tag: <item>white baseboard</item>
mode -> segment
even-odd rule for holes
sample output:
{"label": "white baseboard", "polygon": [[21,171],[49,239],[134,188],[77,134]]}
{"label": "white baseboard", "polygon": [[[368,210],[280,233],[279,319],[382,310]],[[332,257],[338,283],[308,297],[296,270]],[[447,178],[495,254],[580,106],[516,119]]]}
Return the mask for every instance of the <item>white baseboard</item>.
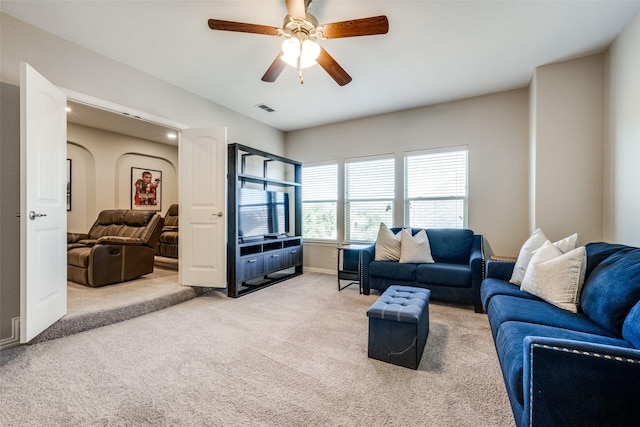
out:
{"label": "white baseboard", "polygon": [[12,333],[11,337],[5,338],[0,341],[0,350],[12,347],[18,345],[20,342],[20,317],[12,318]]}
{"label": "white baseboard", "polygon": [[306,272],[319,273],[324,274],[337,275],[336,271],[332,269],[326,269],[310,267],[304,267],[304,271]]}

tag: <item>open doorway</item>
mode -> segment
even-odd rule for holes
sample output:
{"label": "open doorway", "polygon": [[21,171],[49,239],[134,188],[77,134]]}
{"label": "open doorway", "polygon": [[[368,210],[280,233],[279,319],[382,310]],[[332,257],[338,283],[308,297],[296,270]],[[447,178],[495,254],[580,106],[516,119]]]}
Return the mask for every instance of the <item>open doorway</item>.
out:
{"label": "open doorway", "polygon": [[[133,209],[132,184],[140,171],[152,171],[159,182],[156,204],[149,206],[164,218],[172,205],[178,204],[178,151],[179,129],[142,119],[135,114],[112,111],[69,99],[68,103],[67,124],[67,153],[69,173],[67,220],[67,230],[72,233],[87,233],[102,210],[109,209]],[[156,309],[188,299],[193,291],[180,286],[178,278],[178,260],[159,256],[154,272],[132,281],[95,288],[68,281],[68,319],[79,315],[84,316],[83,324],[92,323],[85,318],[93,313],[100,313],[104,323],[104,311],[111,311],[110,320],[118,321],[129,316],[127,307],[133,306],[132,312],[144,313],[142,305],[146,303]]]}

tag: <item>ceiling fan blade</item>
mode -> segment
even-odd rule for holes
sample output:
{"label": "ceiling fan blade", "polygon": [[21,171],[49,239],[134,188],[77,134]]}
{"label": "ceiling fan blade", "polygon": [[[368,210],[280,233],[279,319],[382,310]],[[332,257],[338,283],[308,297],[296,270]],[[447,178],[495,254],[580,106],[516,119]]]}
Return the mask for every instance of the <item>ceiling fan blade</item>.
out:
{"label": "ceiling fan blade", "polygon": [[267,82],[275,82],[275,81],[281,73],[287,64],[281,59],[283,52],[280,52],[276,58],[267,70],[263,76],[261,80]]}
{"label": "ceiling fan blade", "polygon": [[388,32],[389,25],[387,17],[383,15],[372,17],[359,19],[332,23],[322,25],[322,37],[329,39],[384,34]]}
{"label": "ceiling fan blade", "polygon": [[231,31],[249,33],[279,36],[281,30],[279,28],[262,25],[253,24],[221,20],[213,19],[209,19],[208,22],[209,27],[213,30]]}
{"label": "ceiling fan blade", "polygon": [[304,20],[306,17],[306,0],[286,0],[286,4],[289,15],[295,20]]}
{"label": "ceiling fan blade", "polygon": [[325,49],[321,47],[320,54],[316,60],[319,65],[335,80],[338,85],[343,86],[347,84],[353,80],[348,74],[335,60]]}

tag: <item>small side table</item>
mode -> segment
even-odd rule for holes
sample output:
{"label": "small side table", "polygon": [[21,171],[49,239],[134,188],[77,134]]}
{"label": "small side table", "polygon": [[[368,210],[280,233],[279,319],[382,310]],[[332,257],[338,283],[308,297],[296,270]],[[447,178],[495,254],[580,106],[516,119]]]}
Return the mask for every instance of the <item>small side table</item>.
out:
{"label": "small side table", "polygon": [[[340,291],[353,284],[358,284],[359,288],[359,293],[362,294],[362,284],[360,276],[360,253],[362,249],[368,247],[368,245],[342,244],[337,246],[337,267],[338,289]],[[344,286],[341,286],[341,280],[348,280],[351,282]]]}

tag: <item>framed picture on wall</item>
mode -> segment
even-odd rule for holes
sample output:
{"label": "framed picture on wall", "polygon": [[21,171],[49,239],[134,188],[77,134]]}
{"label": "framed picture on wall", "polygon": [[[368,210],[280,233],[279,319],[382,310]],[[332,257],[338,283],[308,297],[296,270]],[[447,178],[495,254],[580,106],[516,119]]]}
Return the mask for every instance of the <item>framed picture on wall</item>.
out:
{"label": "framed picture on wall", "polygon": [[161,211],[161,191],[162,171],[133,167],[131,169],[131,209],[136,210],[144,210]]}
{"label": "framed picture on wall", "polygon": [[72,165],[72,161],[71,159],[67,159],[67,178],[66,191],[67,207],[67,211],[71,211],[72,207],[71,200],[72,195],[71,190],[71,183]]}

